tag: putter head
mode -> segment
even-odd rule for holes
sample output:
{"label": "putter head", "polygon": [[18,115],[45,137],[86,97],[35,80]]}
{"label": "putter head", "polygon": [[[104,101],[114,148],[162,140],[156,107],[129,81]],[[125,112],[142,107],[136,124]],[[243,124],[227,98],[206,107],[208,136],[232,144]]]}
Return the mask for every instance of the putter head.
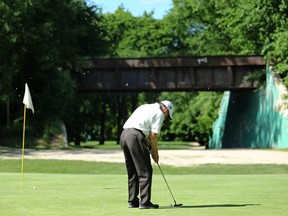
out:
{"label": "putter head", "polygon": [[184,204],[176,204],[175,202],[174,207],[180,207]]}

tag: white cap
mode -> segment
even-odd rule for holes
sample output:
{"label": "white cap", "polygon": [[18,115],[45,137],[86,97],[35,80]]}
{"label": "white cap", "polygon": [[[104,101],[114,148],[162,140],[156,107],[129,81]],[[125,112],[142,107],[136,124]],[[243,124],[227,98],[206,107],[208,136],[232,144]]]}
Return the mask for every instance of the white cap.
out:
{"label": "white cap", "polygon": [[165,106],[169,111],[169,119],[172,120],[173,118],[172,119],[172,114],[174,109],[174,105],[169,101],[167,100],[162,101],[160,102],[165,105]]}

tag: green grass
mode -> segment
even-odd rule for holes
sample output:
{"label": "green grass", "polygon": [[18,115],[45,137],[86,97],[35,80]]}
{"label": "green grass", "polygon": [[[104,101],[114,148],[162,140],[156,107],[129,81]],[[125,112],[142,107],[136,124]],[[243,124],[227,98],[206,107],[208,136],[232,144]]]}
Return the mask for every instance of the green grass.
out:
{"label": "green grass", "polygon": [[[167,180],[177,202],[185,205],[181,208],[172,208],[168,207],[173,201],[157,166],[153,165],[154,169],[152,196],[152,201],[160,205],[160,209],[150,210],[127,209],[127,177],[124,163],[104,163],[81,161],[41,160],[35,160],[25,159],[24,164],[23,190],[21,190],[21,160],[10,159],[6,160],[0,158],[0,215],[11,216],[39,216],[68,216],[73,215],[82,216],[111,216],[149,215],[166,216],[183,215],[188,216],[192,215],[201,216],[229,216],[233,215],[242,216],[252,215],[257,216],[286,216],[288,211],[287,201],[288,197],[288,165],[234,165],[212,164],[187,167],[181,167],[161,166]],[[114,143],[103,145],[108,149],[121,148]],[[174,149],[180,143],[166,147],[162,145],[162,148]],[[104,148],[98,145],[86,148]],[[183,144],[184,149],[190,145]]]}
{"label": "green grass", "polygon": [[[159,141],[158,144],[158,148],[161,150],[184,150],[195,149],[195,148],[199,149],[203,149],[206,147],[204,146],[198,146],[199,144],[195,142],[174,141],[173,141]],[[69,148],[72,149],[84,148],[93,149],[109,149],[114,150],[121,149],[121,146],[114,141],[105,141],[105,145],[101,145],[100,146],[99,141],[89,141],[85,142],[81,142],[80,147],[74,146],[73,143],[69,143]],[[262,149],[260,150],[275,151],[283,151],[288,152],[288,148],[284,148],[282,149]]]}
{"label": "green grass", "polygon": [[13,216],[39,216],[54,215],[61,216],[80,215],[89,216],[91,215],[104,216],[155,215],[160,216],[185,215],[212,216],[249,215],[258,216],[273,215],[282,216],[287,215],[288,186],[287,188],[288,174],[243,175],[166,175],[166,178],[171,188],[177,202],[185,205],[181,208],[168,208],[169,204],[173,202],[164,182],[161,175],[154,175],[152,192],[153,202],[160,204],[160,209],[154,210],[127,209],[127,179],[126,175],[104,174],[50,174],[28,173],[24,173],[23,190],[20,189],[20,173],[1,173],[0,175],[1,182],[0,187],[0,215]]}
{"label": "green grass", "polygon": [[[125,165],[122,163],[112,163],[98,162],[80,161],[42,160],[38,160],[24,159],[24,171],[27,173],[38,173],[73,174],[126,174]],[[267,165],[263,164],[243,165],[236,165],[214,164],[209,164],[207,165],[201,165],[186,167],[173,167],[161,165],[166,174],[183,175],[209,175],[213,174],[222,175],[232,175],[239,174],[243,175],[256,174],[288,174],[288,165],[275,165],[271,164]],[[5,160],[0,158],[0,172],[21,172],[21,160],[11,159]],[[160,174],[157,165],[156,167],[154,163],[154,174]]]}
{"label": "green grass", "polygon": [[[98,141],[89,141],[85,142],[81,142],[80,147],[81,148],[101,149],[110,149],[112,150],[121,149],[121,146],[114,141],[106,141],[104,145],[100,145]],[[178,141],[168,142],[163,141],[159,141],[158,146],[159,149],[166,150],[183,149],[181,150],[189,149],[193,148],[193,145],[191,145],[196,143]],[[75,146],[74,147],[73,143],[70,143],[69,148],[80,148]]]}

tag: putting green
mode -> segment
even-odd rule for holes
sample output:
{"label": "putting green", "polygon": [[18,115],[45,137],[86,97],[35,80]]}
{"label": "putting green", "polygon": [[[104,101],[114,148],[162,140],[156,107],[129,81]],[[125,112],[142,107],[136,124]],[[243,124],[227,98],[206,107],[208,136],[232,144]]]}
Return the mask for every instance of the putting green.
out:
{"label": "putting green", "polygon": [[111,174],[107,175],[99,174],[50,174],[24,173],[23,190],[20,189],[20,183],[21,177],[20,173],[6,173],[2,172],[0,175],[1,182],[0,187],[0,215],[15,216],[21,216],[26,215],[30,216],[63,215],[83,215],[87,216],[92,215],[122,215],[161,215],[211,215],[215,216],[232,215],[249,215],[258,216],[269,215],[286,216],[288,211],[287,201],[288,199],[288,174],[243,175],[166,175],[166,178],[177,202],[184,205],[180,208],[172,208],[168,205],[174,203],[160,174],[154,175],[153,182],[152,201],[160,205],[160,209],[150,210],[127,209],[127,176]]}

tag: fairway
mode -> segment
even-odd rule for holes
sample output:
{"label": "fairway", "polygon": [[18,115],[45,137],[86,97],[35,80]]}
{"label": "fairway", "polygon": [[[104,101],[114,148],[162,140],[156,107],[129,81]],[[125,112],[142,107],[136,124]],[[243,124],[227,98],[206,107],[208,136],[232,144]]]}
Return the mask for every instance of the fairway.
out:
{"label": "fairway", "polygon": [[0,175],[1,182],[0,187],[0,215],[13,216],[66,215],[83,215],[87,216],[92,215],[148,215],[204,215],[217,215],[221,216],[226,215],[251,215],[256,216],[273,215],[282,216],[287,215],[288,208],[287,204],[288,196],[288,189],[287,185],[288,179],[288,174],[226,175],[166,175],[167,180],[175,197],[177,203],[183,203],[183,208],[170,208],[169,206],[173,201],[160,174],[154,175],[153,182],[152,201],[160,205],[160,209],[150,210],[128,209],[127,202],[126,175],[80,174],[48,174],[26,173],[24,176],[24,186],[22,192],[20,188],[20,173],[8,173],[2,172]]}

